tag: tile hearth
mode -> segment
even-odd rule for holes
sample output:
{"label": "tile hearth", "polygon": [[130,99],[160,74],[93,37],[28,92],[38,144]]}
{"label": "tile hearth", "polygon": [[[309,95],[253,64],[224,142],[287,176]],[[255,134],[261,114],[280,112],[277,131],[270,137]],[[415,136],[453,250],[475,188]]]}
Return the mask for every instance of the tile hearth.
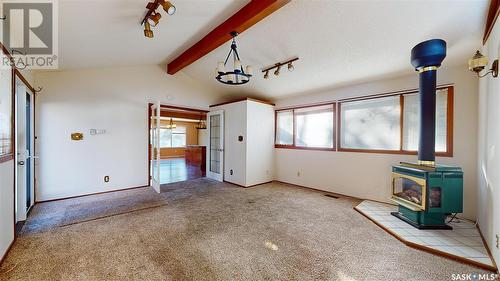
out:
{"label": "tile hearth", "polygon": [[421,249],[429,251],[433,253],[439,252],[447,256],[491,270],[496,271],[496,266],[490,257],[487,249],[484,244],[480,234],[474,223],[461,219],[456,219],[456,221],[449,223],[453,228],[453,230],[420,230],[408,224],[390,214],[392,212],[397,211],[397,206],[366,200],[354,208],[368,218],[406,244]]}

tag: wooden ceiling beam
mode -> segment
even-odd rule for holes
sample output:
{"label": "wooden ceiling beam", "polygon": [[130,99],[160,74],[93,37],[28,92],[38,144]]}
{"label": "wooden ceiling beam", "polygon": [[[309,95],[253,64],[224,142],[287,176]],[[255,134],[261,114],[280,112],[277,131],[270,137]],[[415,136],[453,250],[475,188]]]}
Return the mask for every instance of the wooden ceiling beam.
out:
{"label": "wooden ceiling beam", "polygon": [[231,39],[230,32],[234,31],[241,33],[265,18],[291,1],[292,0],[253,0],[236,13],[221,24],[211,31],[204,37],[171,62],[167,64],[167,73],[172,75],[183,69],[212,51]]}

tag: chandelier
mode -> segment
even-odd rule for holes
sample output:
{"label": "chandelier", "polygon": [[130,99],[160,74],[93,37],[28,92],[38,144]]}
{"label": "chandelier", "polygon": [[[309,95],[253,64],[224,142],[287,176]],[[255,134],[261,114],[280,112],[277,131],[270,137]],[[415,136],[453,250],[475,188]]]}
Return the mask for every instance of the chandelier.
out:
{"label": "chandelier", "polygon": [[[216,70],[216,78],[219,82],[230,85],[241,85],[249,82],[249,81],[252,76],[253,69],[250,65],[246,66],[246,71],[245,71],[240,59],[237,49],[235,38],[238,34],[238,33],[234,31],[230,33],[233,38],[231,45],[231,48],[225,62],[218,62]],[[233,65],[227,65],[232,54]],[[226,66],[230,67],[228,71],[226,71]]]}

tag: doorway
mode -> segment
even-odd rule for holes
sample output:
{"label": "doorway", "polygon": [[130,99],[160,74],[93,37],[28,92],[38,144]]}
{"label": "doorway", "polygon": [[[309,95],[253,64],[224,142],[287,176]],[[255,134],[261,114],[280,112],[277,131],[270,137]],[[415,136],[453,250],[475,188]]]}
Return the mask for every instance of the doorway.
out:
{"label": "doorway", "polygon": [[208,136],[207,127],[207,111],[202,110],[155,104],[150,104],[149,107],[149,167],[150,183],[159,193],[159,186],[167,184],[205,177],[206,175],[206,164]]}
{"label": "doorway", "polygon": [[15,109],[16,107],[15,122],[15,149],[16,152],[15,157],[16,164],[15,201],[16,225],[21,225],[27,218],[28,214],[35,202],[35,163],[34,148],[35,144],[34,127],[34,109],[35,95],[32,89],[20,75],[16,75],[15,85],[16,89],[15,94]]}

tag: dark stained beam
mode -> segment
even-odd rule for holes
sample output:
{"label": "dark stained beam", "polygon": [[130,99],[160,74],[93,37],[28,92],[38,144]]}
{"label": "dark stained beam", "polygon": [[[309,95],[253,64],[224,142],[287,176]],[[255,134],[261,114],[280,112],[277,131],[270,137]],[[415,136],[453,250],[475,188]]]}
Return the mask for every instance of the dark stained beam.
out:
{"label": "dark stained beam", "polygon": [[241,33],[290,2],[292,0],[253,0],[224,22],[211,31],[203,38],[167,65],[167,73],[172,75],[183,69],[212,51],[231,39],[230,31],[234,31]]}
{"label": "dark stained beam", "polygon": [[491,0],[488,12],[487,17],[484,35],[483,38],[483,45],[485,45],[494,26],[496,21],[498,18],[500,14],[500,0]]}

